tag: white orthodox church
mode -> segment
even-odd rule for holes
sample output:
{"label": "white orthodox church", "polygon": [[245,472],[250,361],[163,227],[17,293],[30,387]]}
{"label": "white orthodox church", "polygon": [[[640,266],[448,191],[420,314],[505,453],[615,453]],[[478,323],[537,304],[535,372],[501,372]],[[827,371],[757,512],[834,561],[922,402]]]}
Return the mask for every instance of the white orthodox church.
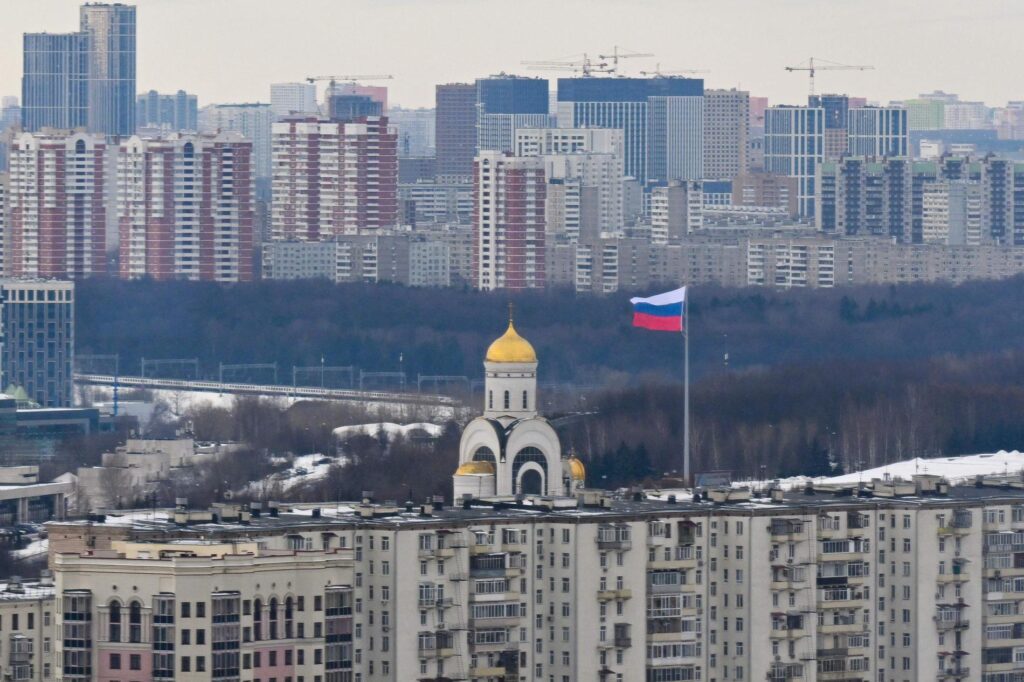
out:
{"label": "white orthodox church", "polygon": [[484,414],[472,420],[463,431],[460,444],[459,466],[453,477],[454,496],[457,501],[467,494],[477,498],[525,495],[565,496],[584,486],[585,470],[581,461],[573,456],[563,457],[558,435],[548,421],[537,413],[537,356],[531,344],[517,333],[510,318],[507,331],[489,346],[485,359]]}

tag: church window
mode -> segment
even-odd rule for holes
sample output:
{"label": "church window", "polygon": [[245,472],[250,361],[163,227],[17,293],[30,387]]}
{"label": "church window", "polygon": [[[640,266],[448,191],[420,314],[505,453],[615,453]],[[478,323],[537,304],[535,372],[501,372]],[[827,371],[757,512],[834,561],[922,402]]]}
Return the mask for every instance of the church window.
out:
{"label": "church window", "polygon": [[528,409],[528,393],[525,389],[522,394],[522,409],[524,410]]}
{"label": "church window", "polygon": [[489,391],[488,394],[488,409],[493,409],[493,391]]}
{"label": "church window", "polygon": [[506,390],[504,393],[504,409],[510,409],[510,392]]}

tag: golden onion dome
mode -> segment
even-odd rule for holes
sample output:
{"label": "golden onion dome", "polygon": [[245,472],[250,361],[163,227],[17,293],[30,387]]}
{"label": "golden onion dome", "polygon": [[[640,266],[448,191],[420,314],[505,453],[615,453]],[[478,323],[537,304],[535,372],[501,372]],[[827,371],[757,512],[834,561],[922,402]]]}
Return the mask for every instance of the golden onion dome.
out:
{"label": "golden onion dome", "polygon": [[495,471],[494,463],[487,461],[470,461],[460,465],[454,475],[493,475]]}
{"label": "golden onion dome", "polygon": [[574,456],[570,456],[567,461],[569,468],[570,478],[575,481],[585,481],[586,472],[585,467],[581,460]]}
{"label": "golden onion dome", "polygon": [[515,329],[513,324],[510,320],[507,331],[489,346],[485,358],[486,362],[507,363],[537,363],[537,357],[533,347],[528,341],[520,336]]}

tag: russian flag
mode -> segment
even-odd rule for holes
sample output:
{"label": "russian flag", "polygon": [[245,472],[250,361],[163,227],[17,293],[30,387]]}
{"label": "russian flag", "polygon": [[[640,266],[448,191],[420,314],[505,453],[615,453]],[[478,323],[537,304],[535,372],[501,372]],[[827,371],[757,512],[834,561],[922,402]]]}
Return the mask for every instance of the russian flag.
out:
{"label": "russian flag", "polygon": [[686,286],[678,289],[646,298],[635,297],[630,300],[634,311],[633,326],[659,331],[667,331],[682,332],[685,328],[685,304]]}

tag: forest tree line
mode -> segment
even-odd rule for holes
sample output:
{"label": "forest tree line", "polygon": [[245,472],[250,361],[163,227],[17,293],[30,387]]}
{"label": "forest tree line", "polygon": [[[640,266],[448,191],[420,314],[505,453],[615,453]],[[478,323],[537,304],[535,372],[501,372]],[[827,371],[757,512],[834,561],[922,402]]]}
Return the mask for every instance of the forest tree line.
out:
{"label": "forest tree line", "polygon": [[[1024,351],[1008,351],[964,360],[949,356],[921,361],[812,363],[732,371],[703,378],[692,387],[692,466],[694,472],[727,471],[738,480],[760,480],[795,475],[833,475],[915,457],[929,458],[1024,448]],[[315,453],[346,455],[324,479],[289,490],[267,484],[249,491],[250,498],[312,500],[358,500],[363,491],[374,491],[378,498],[399,501],[451,494],[451,475],[457,465],[462,420],[479,412],[470,407],[465,418],[446,422],[440,438],[419,440],[368,434],[337,444],[330,433],[335,426],[378,422],[383,417],[356,406],[303,402],[288,406],[273,399],[241,398],[230,408],[197,406],[185,417],[199,440],[240,440],[250,446],[238,455],[213,463],[196,477],[162,492],[162,502],[183,495],[200,504],[216,500],[232,483],[265,479],[282,467],[270,464],[272,456]],[[670,484],[680,476],[682,450],[682,388],[675,384],[651,382],[590,393],[585,411],[549,414],[559,429],[563,449],[581,458],[587,466],[590,487],[614,488],[634,484]],[[423,419],[428,415],[409,415],[408,422]]]}
{"label": "forest tree line", "polygon": [[[654,377],[681,375],[681,337],[631,328],[630,293],[622,292],[602,297],[561,290],[512,293],[449,289],[420,289],[388,284],[333,284],[324,281],[262,282],[228,285],[210,283],[97,280],[79,282],[77,294],[76,352],[80,355],[119,354],[122,374],[138,374],[140,359],[198,358],[204,375],[215,378],[219,363],[279,363],[281,381],[289,381],[291,366],[352,365],[368,370],[481,377],[484,350],[507,326],[507,302],[515,303],[516,326],[539,351],[541,382],[572,382],[584,386],[640,384]],[[1024,277],[996,282],[788,291],[694,287],[688,299],[692,372],[698,378],[739,368],[841,360],[905,361],[949,354],[960,356],[1024,347]]]}

